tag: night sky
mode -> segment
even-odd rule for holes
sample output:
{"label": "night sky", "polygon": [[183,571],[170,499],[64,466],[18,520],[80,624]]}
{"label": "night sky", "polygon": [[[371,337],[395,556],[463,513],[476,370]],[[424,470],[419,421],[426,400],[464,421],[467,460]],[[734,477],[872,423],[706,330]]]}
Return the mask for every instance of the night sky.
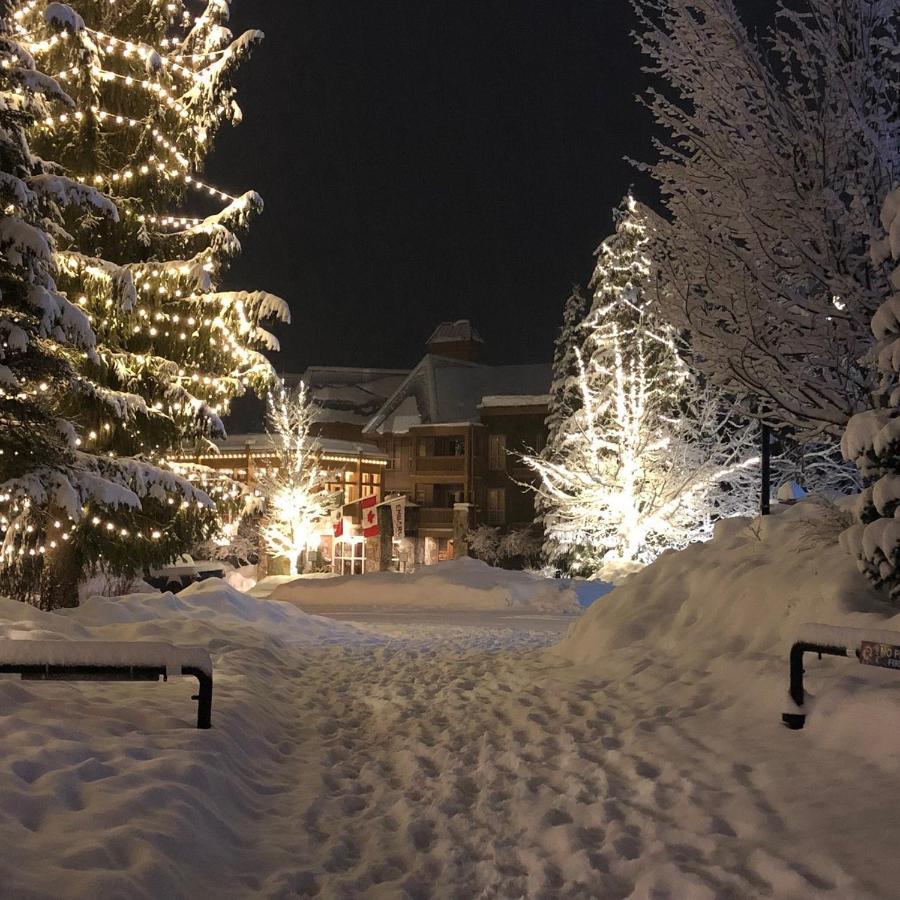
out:
{"label": "night sky", "polygon": [[[647,181],[623,157],[650,157],[650,114],[633,99],[647,84],[631,37],[634,16],[626,0],[299,0],[234,1],[233,30],[260,27],[267,37],[239,78],[243,125],[223,132],[207,168],[212,181],[236,194],[253,187],[263,195],[267,210],[253,225],[226,287],[269,290],[286,298],[293,310],[294,324],[278,330],[283,351],[272,358],[280,371],[302,371],[308,364],[410,367],[420,358],[427,335],[441,319],[470,318],[486,340],[485,361],[507,363],[549,361],[563,303],[573,284],[590,278],[594,248],[611,229],[611,210],[632,183],[639,195],[649,196]],[[757,8],[768,0],[746,0]]]}

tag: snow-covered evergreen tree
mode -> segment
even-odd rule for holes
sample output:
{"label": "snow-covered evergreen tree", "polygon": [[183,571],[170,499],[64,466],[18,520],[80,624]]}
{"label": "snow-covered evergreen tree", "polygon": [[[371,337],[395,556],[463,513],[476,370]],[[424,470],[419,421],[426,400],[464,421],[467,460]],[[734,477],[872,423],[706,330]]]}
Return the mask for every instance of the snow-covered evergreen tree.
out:
{"label": "snow-covered evergreen tree", "polygon": [[62,174],[59,167],[32,153],[27,136],[34,121],[61,109],[71,114],[76,105],[57,81],[37,69],[33,58],[17,38],[13,18],[0,18],[0,359],[0,591],[48,606],[74,604],[77,580],[105,547],[104,563],[113,575],[130,570],[135,558],[161,561],[182,543],[204,533],[209,499],[178,476],[137,460],[120,459],[85,447],[75,423],[80,410],[103,392],[103,402],[129,407],[132,397],[103,389],[83,376],[83,368],[98,363],[98,339],[89,315],[58,287],[60,266],[59,245],[68,240],[65,224],[80,217],[114,225],[120,218],[114,202],[96,189]]}
{"label": "snow-covered evergreen tree", "polygon": [[[579,377],[579,354],[583,349],[585,338],[583,324],[589,305],[588,300],[580,287],[575,286],[566,301],[563,312],[563,322],[554,344],[553,373],[546,421],[547,435],[545,446],[540,450],[540,457],[548,462],[562,461],[556,458],[560,450],[562,431],[569,416],[580,407],[581,391]],[[557,562],[561,554],[570,552],[570,548],[560,548],[558,541],[559,533],[552,523],[554,506],[548,503],[542,493],[536,493],[535,498],[536,521],[543,526],[544,539],[543,548],[544,557],[551,563]]]}
{"label": "snow-covered evergreen tree", "polygon": [[651,169],[669,212],[670,227],[660,228],[661,299],[667,319],[689,330],[694,364],[737,394],[748,394],[748,409],[791,426],[800,440],[826,431],[834,441],[851,415],[866,404],[873,385],[858,360],[868,344],[868,324],[884,293],[884,280],[867,265],[868,242],[877,230],[878,207],[900,169],[900,118],[896,113],[899,66],[896,3],[891,0],[783,0],[777,7],[777,28],[759,43],[748,34],[730,0],[636,0],[643,25],[639,40],[659,81],[646,100],[657,122],[670,135]]}
{"label": "snow-covered evergreen tree", "polygon": [[525,457],[540,478],[536,489],[545,510],[544,523],[561,557],[572,550],[581,556],[568,561],[571,566],[596,572],[604,567],[648,562],[665,549],[680,546],[709,533],[715,519],[752,510],[755,499],[750,475],[758,461],[753,454],[754,430],[736,421],[734,408],[716,390],[700,385],[681,361],[674,331],[656,316],[646,292],[651,273],[650,245],[654,226],[649,213],[629,196],[616,215],[616,232],[600,246],[593,283],[593,305],[582,326],[586,336],[582,349],[576,347],[578,398],[565,409],[553,446],[547,454]]}
{"label": "snow-covered evergreen tree", "polygon": [[[97,336],[95,355],[81,366],[85,379],[96,387],[93,400],[77,417],[83,445],[104,453],[164,453],[178,443],[222,435],[221,417],[231,400],[251,385],[264,392],[271,385],[272,369],[259,350],[277,348],[277,340],[259,324],[267,317],[289,318],[282,300],[262,291],[232,292],[218,290],[229,261],[241,248],[236,234],[263,205],[254,191],[236,197],[205,182],[199,174],[220,125],[241,120],[232,77],[263,35],[253,30],[234,39],[228,28],[229,0],[209,0],[199,5],[157,0],[78,0],[71,5],[30,1],[17,4],[15,23],[33,54],[57,76],[75,102],[72,109],[41,117],[34,144],[38,151],[113,197],[120,214],[117,220],[98,221],[96,216],[67,216],[58,247],[59,287],[82,307]],[[213,207],[207,216],[187,216],[181,207],[187,203],[193,208]]]}
{"label": "snow-covered evergreen tree", "polygon": [[842,545],[857,558],[860,569],[876,584],[887,589],[893,601],[900,598],[900,450],[900,187],[887,196],[882,208],[881,221],[886,235],[872,244],[871,256],[873,265],[889,269],[889,292],[871,320],[871,329],[876,342],[868,357],[880,376],[875,408],[855,415],[848,425],[841,444],[845,459],[856,461],[868,485],[860,496],[858,507],[860,521],[842,534]]}
{"label": "snow-covered evergreen tree", "polygon": [[275,556],[284,556],[289,561],[291,574],[297,574],[301,554],[318,546],[318,535],[322,520],[328,519],[340,495],[327,491],[327,473],[322,467],[320,445],[312,430],[316,408],[305,385],[302,381],[295,391],[287,391],[282,387],[268,396],[267,424],[277,455],[277,469],[261,480],[260,488],[265,501],[265,508],[262,532],[267,552]]}

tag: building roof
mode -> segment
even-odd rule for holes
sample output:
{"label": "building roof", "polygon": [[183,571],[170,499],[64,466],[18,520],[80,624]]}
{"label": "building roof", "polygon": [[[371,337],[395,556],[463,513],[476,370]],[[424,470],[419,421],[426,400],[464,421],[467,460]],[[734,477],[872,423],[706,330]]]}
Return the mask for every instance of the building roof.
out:
{"label": "building roof", "polygon": [[[262,432],[232,434],[215,442],[219,451],[223,453],[239,453],[249,451],[257,453],[273,451],[281,442],[281,436]],[[387,458],[374,443],[345,440],[326,437],[321,437],[316,439],[321,450],[326,454]],[[216,454],[203,454],[203,456],[211,456]]]}
{"label": "building roof", "polygon": [[479,406],[480,409],[503,407],[543,407],[548,405],[551,399],[549,394],[529,395],[509,394],[507,395],[486,395],[482,397]]}
{"label": "building roof", "polygon": [[[548,364],[499,366],[489,366],[427,354],[365,427],[364,433],[402,433],[419,424],[472,423],[479,421],[479,408],[484,397],[515,397],[545,395],[549,392],[553,368]],[[503,405],[516,405],[510,402]]]}
{"label": "building roof", "polygon": [[466,318],[452,322],[444,322],[439,325],[428,339],[427,344],[442,343],[470,342],[483,343],[483,339]]}
{"label": "building roof", "polygon": [[311,366],[301,375],[286,375],[284,380],[287,385],[295,384],[301,380],[309,389],[310,397],[319,408],[315,416],[315,422],[342,422],[363,427],[382,406],[409,374],[409,369],[375,369],[340,366]]}

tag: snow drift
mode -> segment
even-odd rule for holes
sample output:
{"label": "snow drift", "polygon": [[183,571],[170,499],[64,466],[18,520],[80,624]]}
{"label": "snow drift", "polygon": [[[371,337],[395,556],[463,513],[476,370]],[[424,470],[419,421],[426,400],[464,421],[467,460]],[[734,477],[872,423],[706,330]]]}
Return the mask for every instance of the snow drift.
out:
{"label": "snow drift", "polygon": [[298,579],[277,587],[271,595],[273,600],[283,600],[312,608],[319,606],[354,607],[395,607],[433,609],[483,610],[513,608],[547,612],[574,612],[579,608],[576,592],[568,582],[544,578],[525,572],[504,570],[470,558],[461,558],[421,569],[411,574],[384,572],[324,579]]}
{"label": "snow drift", "polygon": [[[661,557],[593,605],[552,652],[570,662],[608,673],[619,671],[616,665],[638,666],[642,672],[664,666],[717,692],[724,722],[732,714],[777,723],[786,697],[789,648],[807,623],[897,632],[900,644],[900,614],[858,573],[854,560],[837,545],[846,517],[835,507],[811,498],[758,519],[738,518],[719,522],[713,539]],[[807,729],[819,741],[833,741],[848,751],[867,755],[877,762],[887,735],[900,730],[900,673],[858,665],[855,660],[827,659],[808,664],[806,684],[813,695]]]}
{"label": "snow drift", "polygon": [[[0,678],[0,843],[16,850],[0,859],[0,893],[5,897],[196,897],[214,893],[220,897],[260,896],[253,872],[267,873],[267,845],[256,840],[255,825],[271,816],[277,790],[284,790],[285,761],[302,749],[294,719],[311,690],[298,676],[310,651],[341,653],[347,645],[364,646],[378,641],[349,626],[306,615],[294,606],[246,596],[215,578],[181,592],[90,598],[81,608],[49,613],[0,597],[0,636],[26,647],[34,641],[141,641],[148,653],[161,642],[207,647],[214,661],[213,730],[196,730],[195,681],[180,678],[164,683],[26,682],[12,676]],[[297,763],[288,767],[296,779]]]}

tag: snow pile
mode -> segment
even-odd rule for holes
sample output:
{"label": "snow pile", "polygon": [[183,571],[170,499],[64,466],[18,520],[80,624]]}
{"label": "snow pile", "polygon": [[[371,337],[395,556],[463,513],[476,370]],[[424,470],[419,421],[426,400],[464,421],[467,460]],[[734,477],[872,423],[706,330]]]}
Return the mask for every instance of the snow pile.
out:
{"label": "snow pile", "polygon": [[11,897],[194,897],[214,892],[219,896],[258,896],[259,881],[269,869],[270,834],[261,838],[255,826],[273,815],[277,792],[288,790],[287,775],[295,779],[300,760],[291,756],[308,752],[305,703],[316,702],[318,689],[299,677],[312,651],[329,654],[379,643],[351,627],[308,616],[294,607],[244,595],[222,582],[210,580],[181,592],[90,598],[82,608],[50,614],[0,597],[0,633],[24,660],[33,649],[49,650],[61,659],[98,649],[90,641],[141,643],[104,645],[101,651],[166,658],[160,643],[202,646],[212,656],[215,682],[211,731],[196,730],[196,680],[180,677],[164,683],[28,682],[11,675],[0,677],[0,843],[17,851],[0,859],[0,894]]}
{"label": "snow pile", "polygon": [[[740,518],[720,521],[713,539],[664,556],[632,576],[599,603],[594,604],[553,652],[574,663],[611,673],[638,660],[642,671],[663,663],[683,673],[701,673],[705,684],[722,698],[722,715],[756,716],[768,722],[777,721],[787,691],[788,650],[809,623],[898,633],[894,643],[900,644],[900,616],[856,569],[853,559],[837,545],[847,517],[834,507],[810,498],[758,519]],[[817,697],[810,702],[809,732],[818,740],[835,740],[849,751],[878,755],[872,748],[883,744],[874,732],[900,729],[900,677],[896,672],[859,666],[856,660],[827,659],[807,663],[807,688]],[[875,743],[868,747],[860,738],[861,720],[866,720]]]}
{"label": "snow pile", "polygon": [[257,565],[246,565],[239,568],[230,570],[226,572],[225,577],[226,582],[237,590],[244,592],[249,592],[257,583]]}
{"label": "snow pile", "polygon": [[271,599],[289,601],[308,608],[323,606],[377,608],[396,607],[430,609],[484,610],[513,608],[547,612],[572,612],[578,609],[577,593],[564,581],[543,578],[526,572],[500,569],[478,560],[465,557],[422,568],[411,574],[384,572],[324,579],[298,579],[281,585],[272,592]]}
{"label": "snow pile", "polygon": [[221,579],[211,578],[190,585],[179,593],[140,593],[117,597],[95,596],[86,600],[78,610],[61,611],[60,615],[69,615],[84,626],[105,626],[113,623],[132,626],[132,632],[140,639],[163,630],[179,634],[201,634],[219,630],[252,628],[259,636],[275,637],[285,642],[311,642],[321,637],[341,634],[345,629],[329,620],[305,614],[295,607],[243,593]]}

